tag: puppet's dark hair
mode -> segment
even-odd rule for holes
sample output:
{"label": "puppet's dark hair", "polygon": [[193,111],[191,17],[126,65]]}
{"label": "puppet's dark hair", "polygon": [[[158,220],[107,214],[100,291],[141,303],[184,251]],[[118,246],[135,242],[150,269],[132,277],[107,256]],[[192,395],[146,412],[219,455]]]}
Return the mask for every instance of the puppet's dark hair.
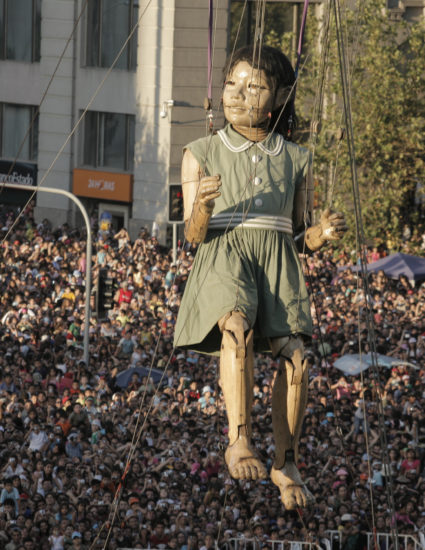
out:
{"label": "puppet's dark hair", "polygon": [[[281,114],[281,106],[271,113],[270,128],[283,135],[285,139],[290,139],[291,130],[295,129],[296,125],[296,118],[294,104],[294,92],[295,74],[291,64],[287,57],[278,49],[268,46],[263,46],[259,51],[258,47],[254,53],[254,46],[246,46],[237,50],[229,57],[223,70],[224,78],[224,82],[236,64],[242,61],[246,61],[255,68],[265,72],[275,92],[280,88],[286,88],[290,96],[287,101],[283,111]],[[290,123],[291,118],[291,129],[289,128]]]}

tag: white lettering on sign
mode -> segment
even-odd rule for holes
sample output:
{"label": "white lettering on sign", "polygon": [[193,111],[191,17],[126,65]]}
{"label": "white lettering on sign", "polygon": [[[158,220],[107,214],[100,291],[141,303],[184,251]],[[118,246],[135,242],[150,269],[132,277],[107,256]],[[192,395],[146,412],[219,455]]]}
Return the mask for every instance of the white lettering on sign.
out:
{"label": "white lettering on sign", "polygon": [[6,174],[2,173],[0,175],[0,183],[13,183],[25,185],[31,185],[31,187],[34,183],[33,177],[28,173],[27,176],[24,176],[15,171],[10,174]]}
{"label": "white lettering on sign", "polygon": [[88,182],[88,188],[99,189],[99,190],[108,191],[114,191],[115,189],[115,181],[89,179]]}
{"label": "white lettering on sign", "polygon": [[103,185],[102,190],[114,191],[115,189],[115,181],[103,181]]}

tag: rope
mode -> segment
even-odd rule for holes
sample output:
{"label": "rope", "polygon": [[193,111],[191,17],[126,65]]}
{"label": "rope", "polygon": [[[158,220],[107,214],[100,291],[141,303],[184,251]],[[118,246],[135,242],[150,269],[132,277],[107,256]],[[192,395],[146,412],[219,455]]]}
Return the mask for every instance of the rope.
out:
{"label": "rope", "polygon": [[[103,530],[108,527],[108,533],[103,548],[105,550],[107,546],[115,520],[122,493],[123,486],[126,477],[130,469],[131,463],[133,459],[136,448],[139,442],[150,413],[156,396],[164,378],[167,369],[170,363],[174,353],[174,348],[164,369],[161,377],[157,384],[155,391],[152,397],[147,411],[142,424],[137,432],[137,428],[141,414],[141,408],[147,391],[148,383],[146,386],[141,404],[139,408],[139,413],[133,435],[133,440],[128,451],[126,463],[119,487],[118,486],[112,502],[109,517],[102,525],[91,545],[90,550],[94,548],[99,537]],[[134,435],[136,431],[138,436]]]}
{"label": "rope", "polygon": [[304,0],[304,5],[303,9],[302,20],[300,29],[298,45],[297,52],[297,57],[296,66],[294,71],[295,73],[295,77],[297,77],[300,64],[301,57],[305,31],[306,26],[307,14],[309,4],[309,0]]}
{"label": "rope", "polygon": [[[348,59],[351,70],[347,71],[347,77],[349,85],[350,95],[351,93],[351,83],[356,61],[360,50],[360,38],[359,25],[361,12],[359,7],[355,12],[356,16],[353,34],[355,38],[351,48],[348,47],[348,39],[346,40],[347,44],[346,51],[346,59]],[[337,148],[335,158],[335,166],[333,170],[332,178],[328,198],[329,207],[332,205],[335,186],[336,184],[339,155],[342,142],[345,135],[345,131],[342,127],[342,122],[344,115],[343,109],[341,111],[339,129],[337,132]],[[346,27],[345,32],[346,36],[348,36],[348,31]],[[347,16],[343,19],[347,22]],[[365,5],[360,3],[360,7]]]}
{"label": "rope", "polygon": [[[88,3],[88,0],[85,0],[81,10],[74,24],[74,26],[69,36],[60,56],[37,108],[35,112],[25,135],[22,141],[6,177],[0,186],[0,196],[6,186],[4,185],[7,181],[14,168],[25,143],[34,125],[36,119],[40,112],[40,109],[45,99],[58,70],[70,42],[77,28],[83,14]],[[24,209],[25,209],[28,204],[27,202]],[[32,200],[33,195],[32,195],[30,200]],[[2,242],[4,242],[5,237]]]}
{"label": "rope", "polygon": [[[351,112],[351,100],[347,78],[347,68],[343,38],[341,32],[341,18],[339,0],[334,0],[334,11],[336,24],[337,40],[344,108],[344,113],[347,132],[347,142],[349,154],[353,196],[355,211],[356,233],[360,247],[360,263],[365,295],[365,303],[366,321],[368,329],[368,339],[371,351],[372,363],[372,371],[378,393],[378,416],[384,467],[389,467],[388,449],[383,407],[382,401],[379,389],[380,384],[378,371],[376,345],[373,319],[370,308],[369,293],[366,265],[365,239],[362,221],[359,189],[354,142],[354,136]],[[397,528],[395,517],[395,507],[392,483],[386,483],[386,490],[389,507],[393,514],[391,530],[395,550],[399,548]]]}
{"label": "rope", "polygon": [[[141,412],[145,399],[147,388],[146,386],[139,408],[139,412],[134,430],[131,444],[129,450],[122,480],[123,482],[129,470],[137,446],[139,442],[152,407],[153,401],[157,393],[164,376],[167,368],[177,347],[173,347],[169,360],[163,371],[162,377],[158,384],[154,395],[151,400],[148,410],[146,413],[143,424],[138,428],[141,416]],[[112,504],[112,509],[108,521],[103,524],[94,541],[91,547],[92,548],[99,537],[102,531],[105,527],[109,526],[104,548],[105,548],[109,540],[116,517],[117,512],[122,490],[122,483],[118,488]],[[155,351],[152,358],[150,369],[148,376],[149,377],[155,360],[161,338],[161,334],[158,335]],[[210,87],[212,71],[212,57],[209,51],[209,68],[210,72],[208,77],[209,97],[211,97]],[[209,23],[211,29],[212,13],[212,1],[210,6]],[[186,239],[184,239],[182,247],[184,249],[186,243]],[[209,48],[211,43],[211,34],[209,37]],[[188,319],[184,319],[183,328],[186,323]],[[208,148],[211,141],[212,140],[208,140]],[[174,279],[174,281],[177,275],[177,269]]]}
{"label": "rope", "polygon": [[56,162],[66,147],[74,133],[75,133],[90,107],[103,86],[103,85],[111,73],[121,55],[137,29],[152,0],[148,0],[147,4],[127,37],[108,70],[93,94],[84,110],[65,140],[40,181],[35,187],[28,200],[10,227],[2,242],[6,240],[18,221],[25,211],[37,192],[38,187],[42,186],[42,185],[47,178]]}
{"label": "rope", "polygon": [[208,34],[208,98],[212,105],[212,48],[213,14],[213,0],[209,0],[209,11]]}

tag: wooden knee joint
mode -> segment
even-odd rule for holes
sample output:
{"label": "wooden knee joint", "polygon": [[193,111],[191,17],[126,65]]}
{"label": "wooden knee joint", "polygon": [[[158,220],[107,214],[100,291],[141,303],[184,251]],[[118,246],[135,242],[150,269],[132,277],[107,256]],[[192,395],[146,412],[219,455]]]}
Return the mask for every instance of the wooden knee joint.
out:
{"label": "wooden knee joint", "polygon": [[245,334],[248,329],[249,331],[249,324],[245,316],[240,311],[234,311],[227,314],[223,318],[219,320],[218,325],[221,332],[226,333],[230,336],[235,346],[236,354],[237,358],[246,358],[246,341],[247,339]]}
{"label": "wooden knee joint", "polygon": [[274,358],[279,357],[284,361],[286,369],[291,368],[293,369],[291,385],[300,385],[306,368],[307,368],[307,363],[304,359],[304,344],[302,338],[298,336],[290,336],[286,337],[276,338],[270,340],[270,344]]}

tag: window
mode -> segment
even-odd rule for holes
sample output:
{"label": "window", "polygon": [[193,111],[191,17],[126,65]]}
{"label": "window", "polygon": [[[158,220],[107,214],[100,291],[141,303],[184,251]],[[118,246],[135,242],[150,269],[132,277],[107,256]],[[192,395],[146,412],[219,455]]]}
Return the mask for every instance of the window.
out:
{"label": "window", "polygon": [[[283,49],[289,57],[295,58],[298,35],[300,27],[302,12],[302,4],[288,0],[279,1],[267,2],[265,11],[264,32],[263,40],[265,44]],[[255,3],[251,0],[231,0],[230,19],[230,35],[229,52],[233,51],[233,47],[237,48],[252,44],[254,40],[255,33],[256,11]],[[290,44],[286,44],[282,43],[284,35],[289,39]]]}
{"label": "window", "polygon": [[38,107],[32,106],[26,106],[14,104],[0,103],[0,156],[5,159],[9,159],[13,160],[18,157],[22,161],[30,161],[37,160],[38,148],[38,115],[33,125],[27,136],[27,134],[36,111]]}
{"label": "window", "polygon": [[96,168],[112,168],[130,172],[133,170],[134,150],[135,116],[130,115],[89,111],[85,115],[84,127],[83,160],[84,165]]}
{"label": "window", "polygon": [[[91,66],[109,68],[123,45],[138,19],[138,0],[89,0],[87,8],[86,57],[86,65]],[[135,32],[117,61],[115,68],[127,70],[135,70],[136,62],[137,32]]]}
{"label": "window", "polygon": [[0,0],[0,59],[29,62],[35,62],[40,60],[40,53],[41,11],[41,0]]}

